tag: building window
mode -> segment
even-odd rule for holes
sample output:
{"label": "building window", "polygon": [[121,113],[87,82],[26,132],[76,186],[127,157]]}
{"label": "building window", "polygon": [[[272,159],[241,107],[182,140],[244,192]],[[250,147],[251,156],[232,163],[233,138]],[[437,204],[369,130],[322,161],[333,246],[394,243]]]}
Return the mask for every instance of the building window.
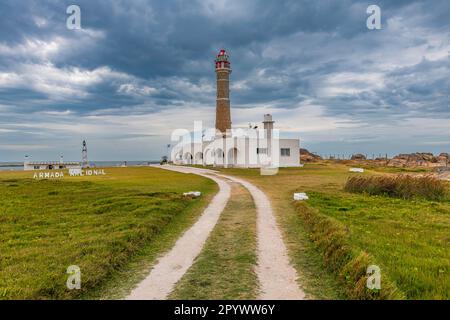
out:
{"label": "building window", "polygon": [[39,170],[40,168],[40,166],[36,166],[35,164],[34,168],[35,170]]}
{"label": "building window", "polygon": [[281,156],[290,156],[290,148],[281,148]]}
{"label": "building window", "polygon": [[267,148],[257,148],[257,154],[267,154]]}

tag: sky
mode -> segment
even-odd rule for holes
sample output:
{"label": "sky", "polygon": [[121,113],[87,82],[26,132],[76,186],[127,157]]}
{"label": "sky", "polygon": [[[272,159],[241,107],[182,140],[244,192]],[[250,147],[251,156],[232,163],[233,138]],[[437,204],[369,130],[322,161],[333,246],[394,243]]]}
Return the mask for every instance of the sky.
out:
{"label": "sky", "polygon": [[[301,146],[319,154],[395,154],[409,152],[450,152],[450,2],[446,0],[420,1],[280,0],[160,0],[32,1],[1,0],[0,5],[0,161],[22,161],[27,154],[34,160],[57,160],[62,153],[67,160],[80,160],[82,140],[87,139],[90,160],[157,160],[167,153],[166,147],[174,130],[182,128],[193,130],[193,121],[203,121],[204,127],[214,127],[215,97],[214,59],[220,49],[225,48],[230,56],[233,71],[231,75],[231,111],[233,127],[247,127],[249,123],[261,123],[264,113],[271,113],[283,136],[301,139]],[[66,27],[67,6],[77,4],[81,10],[81,30],[71,30]],[[368,5],[377,4],[381,10],[381,30],[369,30],[366,25]]]}

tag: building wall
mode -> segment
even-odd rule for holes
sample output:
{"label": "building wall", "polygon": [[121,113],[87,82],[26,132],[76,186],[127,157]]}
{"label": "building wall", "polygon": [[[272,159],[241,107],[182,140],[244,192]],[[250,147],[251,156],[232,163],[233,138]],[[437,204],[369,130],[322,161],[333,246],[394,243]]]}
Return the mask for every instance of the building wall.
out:
{"label": "building wall", "polygon": [[[300,143],[299,139],[280,139],[280,165],[281,167],[300,166]],[[290,156],[281,156],[281,149],[283,148],[289,148],[290,150]]]}
{"label": "building wall", "polygon": [[53,163],[37,163],[39,162],[31,163],[25,162],[24,165],[24,171],[41,170],[57,170],[70,169],[79,168],[81,164],[77,163],[65,163],[61,164],[57,162]]}
{"label": "building wall", "polygon": [[[227,138],[226,140],[218,139],[212,142],[194,143],[176,147],[172,152],[172,161],[177,164],[187,164],[210,165],[238,167],[246,167],[259,168],[264,162],[265,155],[257,153],[257,147],[266,147],[265,141],[245,138]],[[299,147],[299,139],[280,139],[278,149],[278,159],[280,167],[291,167],[300,166]],[[281,148],[289,148],[289,156],[281,156]]]}

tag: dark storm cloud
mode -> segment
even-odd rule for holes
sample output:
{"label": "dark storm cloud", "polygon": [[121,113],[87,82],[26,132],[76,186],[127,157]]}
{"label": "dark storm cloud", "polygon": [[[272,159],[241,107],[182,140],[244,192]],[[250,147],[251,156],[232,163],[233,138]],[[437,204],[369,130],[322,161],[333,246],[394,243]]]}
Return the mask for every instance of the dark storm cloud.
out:
{"label": "dark storm cloud", "polygon": [[[58,122],[58,113],[70,111],[67,117],[150,115],[171,110],[184,110],[188,107],[215,107],[213,60],[218,48],[227,47],[232,59],[232,105],[237,109],[260,107],[293,111],[302,106],[319,106],[324,118],[334,118],[336,123],[348,122],[376,124],[403,121],[412,118],[448,119],[450,114],[449,95],[450,90],[448,52],[450,48],[450,3],[444,0],[428,1],[353,1],[347,0],[297,1],[226,1],[222,0],[172,1],[105,1],[17,1],[8,0],[0,2],[0,128],[11,128],[16,122],[19,132],[0,131],[0,139],[20,144],[21,129],[25,141],[30,132],[39,135],[39,144],[46,145],[48,128],[33,128],[25,131],[29,113],[39,114],[41,121]],[[383,30],[370,31],[366,27],[366,7],[375,3],[381,7]],[[66,30],[66,7],[74,3],[81,7],[83,30]],[[146,137],[143,133],[128,132],[128,137]],[[449,132],[445,132],[435,138],[446,142]],[[44,112],[56,112],[51,116]]]}

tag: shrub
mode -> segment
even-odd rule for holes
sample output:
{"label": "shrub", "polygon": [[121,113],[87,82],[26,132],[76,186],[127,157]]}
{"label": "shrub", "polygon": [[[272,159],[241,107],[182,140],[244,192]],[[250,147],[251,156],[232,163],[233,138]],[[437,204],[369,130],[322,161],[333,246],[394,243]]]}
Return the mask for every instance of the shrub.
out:
{"label": "shrub", "polygon": [[415,177],[408,175],[398,175],[396,176],[380,176],[364,177],[360,176],[350,177],[347,181],[343,190],[354,193],[366,193],[372,195],[382,195],[392,197],[407,199],[418,198],[422,198],[430,200],[441,200],[446,197],[446,187],[443,181],[442,181],[430,176],[419,177]]}

